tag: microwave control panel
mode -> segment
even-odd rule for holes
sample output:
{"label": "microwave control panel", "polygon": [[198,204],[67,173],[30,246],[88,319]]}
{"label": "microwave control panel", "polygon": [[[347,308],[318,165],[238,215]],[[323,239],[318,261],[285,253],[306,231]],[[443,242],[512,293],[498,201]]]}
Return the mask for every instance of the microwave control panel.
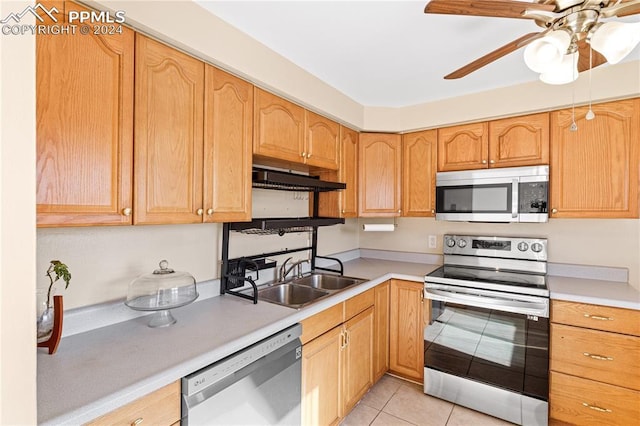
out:
{"label": "microwave control panel", "polygon": [[527,182],[519,184],[519,213],[548,213],[548,182]]}

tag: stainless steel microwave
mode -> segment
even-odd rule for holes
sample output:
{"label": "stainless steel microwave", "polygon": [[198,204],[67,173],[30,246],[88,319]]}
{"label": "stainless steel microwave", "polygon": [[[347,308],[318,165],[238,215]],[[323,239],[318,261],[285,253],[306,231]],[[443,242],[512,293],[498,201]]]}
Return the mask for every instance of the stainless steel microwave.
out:
{"label": "stainless steel microwave", "polygon": [[447,172],[439,172],[436,176],[436,220],[480,222],[548,222],[548,199],[549,165],[538,166],[516,167]]}

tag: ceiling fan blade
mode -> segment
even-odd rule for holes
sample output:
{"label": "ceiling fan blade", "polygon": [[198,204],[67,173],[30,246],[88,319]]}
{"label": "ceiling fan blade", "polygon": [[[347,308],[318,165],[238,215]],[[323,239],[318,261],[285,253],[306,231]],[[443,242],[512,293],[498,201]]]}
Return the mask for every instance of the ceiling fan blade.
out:
{"label": "ceiling fan blade", "polygon": [[[590,45],[584,39],[578,42],[578,72],[589,70],[590,66],[589,55]],[[606,58],[594,49],[592,49],[591,56],[592,54],[591,68],[594,68],[607,62]]]}
{"label": "ceiling fan blade", "polygon": [[432,0],[425,7],[424,13],[481,16],[511,18],[517,18],[530,19],[522,15],[526,10],[537,11],[555,11],[555,5],[526,2],[522,1],[500,0],[477,0],[473,1],[453,0]]}
{"label": "ceiling fan blade", "polygon": [[461,78],[502,57],[524,46],[534,40],[540,37],[541,33],[529,33],[491,52],[460,68],[444,77],[446,79],[456,79]]}
{"label": "ceiling fan blade", "polygon": [[601,16],[606,18],[614,16],[622,17],[640,13],[640,0],[628,0],[615,5],[602,9]]}

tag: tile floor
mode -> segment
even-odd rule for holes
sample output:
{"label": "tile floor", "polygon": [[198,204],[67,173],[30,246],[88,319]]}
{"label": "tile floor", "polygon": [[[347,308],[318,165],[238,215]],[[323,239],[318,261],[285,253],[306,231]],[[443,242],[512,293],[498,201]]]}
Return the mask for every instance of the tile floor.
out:
{"label": "tile floor", "polygon": [[500,426],[511,425],[511,423],[424,394],[421,386],[386,374],[361,400],[343,421],[340,426],[362,426],[366,425],[377,426],[397,425],[442,426]]}

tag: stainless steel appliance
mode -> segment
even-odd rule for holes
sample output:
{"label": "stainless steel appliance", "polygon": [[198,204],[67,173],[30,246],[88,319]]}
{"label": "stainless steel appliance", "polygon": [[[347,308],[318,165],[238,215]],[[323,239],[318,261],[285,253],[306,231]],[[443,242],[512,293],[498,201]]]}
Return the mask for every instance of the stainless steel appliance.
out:
{"label": "stainless steel appliance", "polygon": [[448,172],[441,172],[436,174],[436,220],[482,222],[548,222],[548,196],[549,166],[540,166],[502,168]]}
{"label": "stainless steel appliance", "polygon": [[431,315],[424,333],[425,357],[424,392],[431,395],[522,425],[546,425],[548,416],[549,291],[546,284],[547,254],[547,239],[529,238],[444,235],[444,265],[425,277],[425,297],[431,301]]}
{"label": "stainless steel appliance", "polygon": [[297,324],[182,379],[182,425],[299,425],[301,421],[301,356],[302,346],[299,338],[301,334],[301,325]]}

